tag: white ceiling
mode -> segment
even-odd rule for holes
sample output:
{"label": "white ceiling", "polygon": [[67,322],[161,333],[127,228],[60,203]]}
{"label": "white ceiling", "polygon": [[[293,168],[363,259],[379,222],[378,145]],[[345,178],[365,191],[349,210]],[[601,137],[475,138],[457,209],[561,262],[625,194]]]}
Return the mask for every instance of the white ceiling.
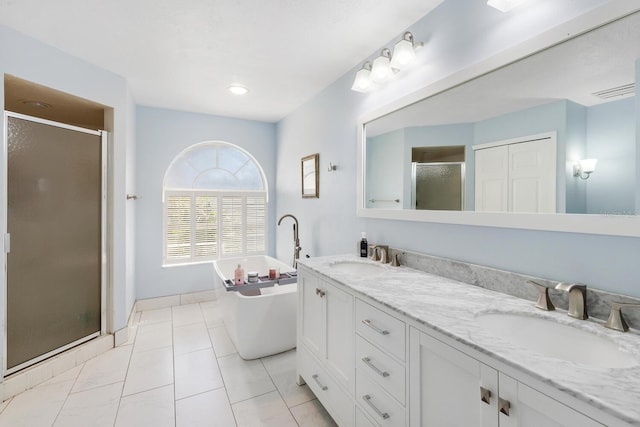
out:
{"label": "white ceiling", "polygon": [[[151,106],[273,122],[279,120],[311,98],[411,25],[439,4],[441,0],[119,0],[0,0],[0,23],[126,78],[138,104]],[[241,83],[251,91],[243,97],[232,96],[226,89],[232,83]]]}

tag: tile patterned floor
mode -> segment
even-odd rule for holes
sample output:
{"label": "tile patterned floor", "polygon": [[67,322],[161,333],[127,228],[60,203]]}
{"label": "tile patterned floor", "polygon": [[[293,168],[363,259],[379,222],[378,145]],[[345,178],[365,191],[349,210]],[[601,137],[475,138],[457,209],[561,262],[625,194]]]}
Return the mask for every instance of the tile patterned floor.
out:
{"label": "tile patterned floor", "polygon": [[129,342],[97,357],[9,400],[0,405],[0,427],[132,427],[149,426],[198,427],[202,426],[231,427],[283,426],[319,427],[336,425],[308,388],[295,385],[296,373],[295,350],[252,361],[245,361],[239,357],[224,328],[217,301],[140,312],[136,316],[134,332]]}

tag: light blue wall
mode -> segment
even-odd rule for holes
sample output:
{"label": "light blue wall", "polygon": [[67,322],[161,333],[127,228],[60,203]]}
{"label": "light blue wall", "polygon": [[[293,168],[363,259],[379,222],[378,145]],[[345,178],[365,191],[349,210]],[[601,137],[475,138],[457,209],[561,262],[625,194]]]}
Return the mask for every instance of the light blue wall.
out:
{"label": "light blue wall", "polygon": [[[144,197],[136,202],[136,298],[140,299],[214,289],[214,271],[211,263],[184,266],[162,267],[163,244],[162,239],[162,187],[165,172],[172,160],[184,149],[199,142],[216,140],[228,142],[243,148],[253,155],[263,168],[269,187],[268,231],[269,253],[274,253],[275,211],[275,202],[276,128],[274,124],[147,107],[137,107],[137,149],[136,154],[137,192]],[[299,183],[299,160],[290,167]]]}
{"label": "light blue wall", "polygon": [[558,173],[564,178],[566,197],[566,213],[578,213],[582,214],[587,213],[587,193],[586,189],[587,185],[583,180],[573,176],[573,165],[575,160],[586,158],[587,148],[587,131],[586,127],[587,114],[587,110],[584,106],[571,102],[566,102],[567,116],[566,126],[565,145],[563,163],[559,164]]}
{"label": "light blue wall", "polygon": [[[395,209],[410,207],[410,191],[407,199],[405,168],[405,153],[394,148],[404,144],[405,138],[405,131],[401,129],[382,134],[375,137],[367,138],[366,163],[367,167],[365,191],[365,197],[368,207]],[[385,202],[371,202],[372,199],[377,200],[390,200],[401,199],[401,203]]]}
{"label": "light blue wall", "polygon": [[587,108],[587,149],[586,158],[597,158],[596,172],[592,174],[588,180],[582,180],[587,187],[587,212],[591,214],[633,214],[635,210],[636,172],[636,149],[635,100],[633,97]]}
{"label": "light blue wall", "polygon": [[[357,121],[362,115],[494,54],[582,13],[603,2],[562,0],[525,3],[528,7],[504,15],[488,7],[485,1],[447,0],[430,15],[419,21],[410,29],[418,40],[428,41],[420,54],[424,62],[379,91],[368,94],[353,93],[350,89],[359,58],[355,58],[353,69],[278,124],[278,161],[277,182],[278,214],[293,213],[302,221],[300,234],[302,253],[313,256],[355,252],[361,231],[366,231],[370,242],[379,242],[406,249],[564,281],[578,281],[601,289],[640,296],[638,256],[640,252],[640,239],[634,238],[454,225],[359,218],[356,214]],[[301,157],[314,152],[321,153],[320,181],[321,191],[319,199],[301,199],[298,172],[284,166],[299,163]],[[291,236],[288,230],[277,230],[276,254],[285,259],[291,251]],[[331,173],[326,172],[329,160],[338,165],[338,170]]]}
{"label": "light blue wall", "polygon": [[[128,274],[133,265],[133,258],[128,245],[131,241],[126,234],[135,228],[135,224],[130,222],[133,206],[127,203],[126,194],[130,189],[135,191],[135,178],[132,173],[131,157],[135,143],[134,136],[135,119],[132,97],[125,79],[105,70],[66,54],[46,44],[25,36],[4,26],[0,26],[0,76],[8,74],[113,108],[113,115],[106,120],[106,127],[111,131],[110,150],[110,186],[112,202],[109,225],[112,241],[113,254],[111,270],[109,274],[113,284],[109,291],[112,302],[111,311],[108,316],[112,321],[107,330],[114,331],[125,327],[134,302],[132,298],[135,285],[132,275]],[[0,319],[4,319],[4,293],[0,293]],[[0,100],[4,111],[4,85],[0,85]],[[0,188],[5,189],[4,177],[0,177]],[[0,271],[4,271],[4,259],[0,263]],[[0,224],[0,229],[3,233],[7,224]],[[4,153],[0,153],[0,162],[4,162]],[[4,121],[0,127],[4,136]],[[4,281],[4,275],[0,275],[0,280]]]}

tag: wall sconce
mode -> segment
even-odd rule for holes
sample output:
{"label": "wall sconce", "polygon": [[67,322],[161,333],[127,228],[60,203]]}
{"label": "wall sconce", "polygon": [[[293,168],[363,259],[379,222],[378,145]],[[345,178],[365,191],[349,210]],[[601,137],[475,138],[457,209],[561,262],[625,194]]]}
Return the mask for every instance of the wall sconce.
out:
{"label": "wall sconce", "polygon": [[575,162],[573,168],[573,175],[580,178],[585,180],[589,178],[590,174],[594,172],[596,167],[597,159],[585,159]]}
{"label": "wall sconce", "polygon": [[405,32],[402,39],[394,47],[392,58],[390,65],[392,69],[403,70],[415,60],[416,56],[415,50],[418,48],[424,46],[422,42],[414,43],[412,32]]}
{"label": "wall sconce", "polygon": [[415,50],[423,46],[423,42],[415,42],[412,33],[405,32],[402,38],[394,47],[393,56],[390,49],[386,48],[382,49],[380,55],[371,62],[369,61],[365,62],[362,67],[356,74],[351,90],[364,93],[369,91],[375,84],[379,84],[385,81],[393,74],[407,68],[416,58]]}
{"label": "wall sconce", "polygon": [[487,4],[503,12],[507,12],[517,6],[525,2],[527,0],[487,0]]}
{"label": "wall sconce", "polygon": [[363,65],[361,69],[356,73],[356,76],[353,84],[351,90],[359,92],[364,93],[370,90],[372,86],[371,75],[371,62],[367,61]]}

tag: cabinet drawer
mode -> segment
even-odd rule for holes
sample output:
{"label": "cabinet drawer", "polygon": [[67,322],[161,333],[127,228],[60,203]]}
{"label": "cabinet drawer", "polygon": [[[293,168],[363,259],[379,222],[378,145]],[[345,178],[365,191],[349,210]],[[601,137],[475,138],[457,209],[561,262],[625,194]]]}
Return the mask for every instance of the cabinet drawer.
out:
{"label": "cabinet drawer", "polygon": [[354,422],[354,408],[352,398],[338,386],[336,382],[318,362],[310,355],[306,349],[302,347],[297,350],[297,356],[299,360],[300,375],[302,376],[309,387],[334,419],[337,424],[341,426],[353,426]]}
{"label": "cabinet drawer", "polygon": [[383,388],[372,380],[368,375],[364,375],[361,371],[356,371],[356,399],[358,404],[371,419],[376,421],[381,427],[401,427],[405,426],[406,415],[405,408],[387,393],[385,392]]}
{"label": "cabinet drawer", "polygon": [[356,369],[369,377],[381,386],[399,402],[405,404],[406,377],[404,364],[399,363],[363,338],[356,334]]}
{"label": "cabinet drawer", "polygon": [[355,427],[377,427],[374,423],[369,420],[366,415],[364,415],[362,411],[358,408],[356,408],[355,421]]}
{"label": "cabinet drawer", "polygon": [[386,313],[356,298],[356,331],[363,337],[404,362],[405,359],[405,323]]}

